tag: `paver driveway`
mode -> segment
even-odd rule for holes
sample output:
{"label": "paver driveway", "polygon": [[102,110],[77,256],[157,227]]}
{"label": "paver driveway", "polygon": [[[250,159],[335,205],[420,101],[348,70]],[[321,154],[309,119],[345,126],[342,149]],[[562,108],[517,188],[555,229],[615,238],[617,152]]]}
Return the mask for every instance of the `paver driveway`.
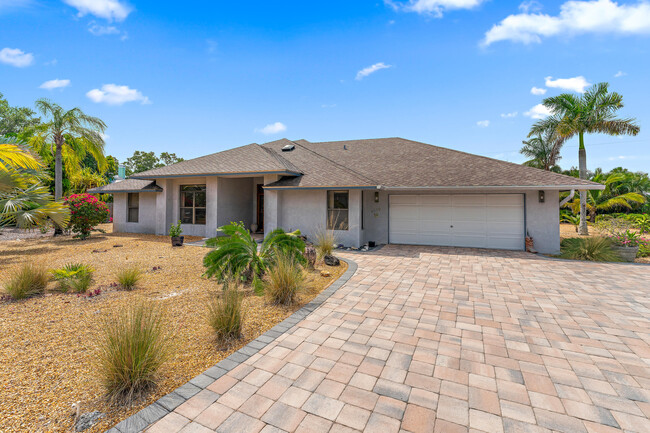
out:
{"label": "paver driveway", "polygon": [[650,267],[642,266],[551,261],[523,253],[444,248],[388,246],[374,253],[348,256],[359,264],[358,272],[317,310],[285,334],[153,425],[148,432],[300,432],[460,432],[585,433],[624,431],[650,433]]}

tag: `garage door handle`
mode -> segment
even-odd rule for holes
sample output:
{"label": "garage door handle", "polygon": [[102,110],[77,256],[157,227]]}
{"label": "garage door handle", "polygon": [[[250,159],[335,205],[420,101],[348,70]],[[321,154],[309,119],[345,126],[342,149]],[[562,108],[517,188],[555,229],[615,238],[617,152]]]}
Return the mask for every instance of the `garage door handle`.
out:
{"label": "garage door handle", "polygon": [[450,228],[453,228],[453,225],[450,225]]}

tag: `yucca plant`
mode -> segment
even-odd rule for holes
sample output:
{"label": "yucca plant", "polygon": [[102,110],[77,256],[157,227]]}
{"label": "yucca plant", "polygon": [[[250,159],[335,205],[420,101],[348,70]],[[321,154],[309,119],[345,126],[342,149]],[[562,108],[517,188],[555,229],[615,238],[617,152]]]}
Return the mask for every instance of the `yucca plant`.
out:
{"label": "yucca plant", "polygon": [[614,250],[612,242],[610,239],[602,237],[584,237],[580,238],[569,238],[562,240],[561,247],[561,258],[577,260],[581,260],[605,262],[617,262],[622,260]]}
{"label": "yucca plant", "polygon": [[142,276],[142,272],[140,268],[136,265],[132,265],[125,268],[123,268],[117,271],[116,276],[118,283],[122,289],[129,291],[135,289]]}
{"label": "yucca plant", "polygon": [[271,301],[276,303],[288,305],[293,303],[296,295],[298,291],[304,288],[305,277],[303,268],[294,256],[284,253],[279,253],[269,268],[265,277],[264,287],[264,291]]}
{"label": "yucca plant", "polygon": [[284,252],[298,257],[302,255],[305,247],[303,240],[299,237],[300,231],[288,233],[281,229],[274,230],[266,236],[258,250],[258,245],[242,222],[219,227],[218,231],[226,235],[206,240],[206,246],[213,248],[204,258],[204,265],[206,269],[205,275],[209,277],[215,277],[222,282],[229,275],[241,275],[245,281],[251,281],[256,277],[260,278],[266,271],[269,263],[274,257],[277,252]]}
{"label": "yucca plant", "polygon": [[207,310],[207,316],[208,322],[213,329],[218,340],[225,341],[236,339],[240,337],[242,332],[244,318],[243,299],[243,295],[240,291],[236,280],[232,278],[226,278],[223,283],[223,289],[221,293],[211,292],[208,295]]}
{"label": "yucca plant", "polygon": [[77,293],[85,293],[91,285],[93,281],[93,269],[89,266],[82,263],[68,263],[61,268],[52,270],[51,272],[53,277],[57,282],[57,289],[65,293],[69,291]]}
{"label": "yucca plant", "polygon": [[9,280],[5,285],[4,289],[10,297],[17,300],[35,296],[44,292],[49,280],[49,275],[44,267],[31,263],[26,263],[13,273]]}
{"label": "yucca plant", "polygon": [[131,402],[154,387],[159,377],[160,368],[171,356],[170,344],[171,333],[164,321],[165,313],[150,303],[139,302],[108,317],[103,320],[97,348],[97,369],[108,397],[114,402],[123,403]]}

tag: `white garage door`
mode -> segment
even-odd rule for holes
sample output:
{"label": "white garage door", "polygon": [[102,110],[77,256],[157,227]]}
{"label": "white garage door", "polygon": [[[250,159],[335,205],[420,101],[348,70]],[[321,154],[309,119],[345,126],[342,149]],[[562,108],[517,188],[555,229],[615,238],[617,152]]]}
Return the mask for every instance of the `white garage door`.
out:
{"label": "white garage door", "polygon": [[524,249],[524,201],[523,194],[474,194],[470,195],[389,195],[389,242],[396,244],[434,245],[520,250]]}

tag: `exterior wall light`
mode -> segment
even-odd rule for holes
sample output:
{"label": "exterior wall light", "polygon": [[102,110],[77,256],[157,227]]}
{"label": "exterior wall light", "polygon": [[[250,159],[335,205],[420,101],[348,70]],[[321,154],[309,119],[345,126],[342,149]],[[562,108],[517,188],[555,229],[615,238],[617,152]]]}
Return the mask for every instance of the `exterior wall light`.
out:
{"label": "exterior wall light", "polygon": [[545,192],[543,190],[539,190],[538,193],[538,198],[540,203],[544,203],[545,201]]}
{"label": "exterior wall light", "polygon": [[377,191],[375,191],[374,195],[374,199],[375,203],[378,203],[379,201],[379,192]]}

